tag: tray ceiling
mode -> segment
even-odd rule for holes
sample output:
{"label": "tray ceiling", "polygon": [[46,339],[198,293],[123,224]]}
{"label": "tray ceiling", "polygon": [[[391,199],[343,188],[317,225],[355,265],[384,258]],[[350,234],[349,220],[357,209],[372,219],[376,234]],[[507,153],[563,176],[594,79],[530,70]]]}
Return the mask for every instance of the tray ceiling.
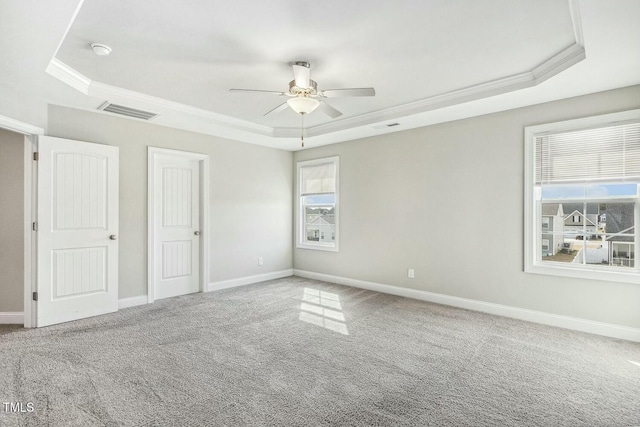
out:
{"label": "tray ceiling", "polygon": [[[602,16],[603,3],[596,0],[483,0],[455,1],[443,0],[390,2],[381,0],[364,2],[285,0],[271,2],[198,0],[146,2],[85,0],[78,3],[47,69],[48,74],[76,90],[81,96],[66,95],[60,104],[96,111],[106,101],[159,114],[152,122],[280,148],[296,149],[295,140],[300,133],[300,117],[289,109],[271,117],[264,114],[285,100],[270,94],[228,92],[230,88],[242,88],[287,91],[293,61],[311,62],[311,76],[321,89],[352,87],[375,87],[376,97],[327,99],[328,103],[344,113],[334,120],[316,111],[304,119],[310,146],[387,132],[570,96],[608,88],[601,77],[574,91],[553,88],[565,78],[572,80],[582,66],[581,75],[601,64],[591,59],[589,42],[593,43],[596,61],[606,22],[638,10],[637,2],[621,0],[611,17]],[[112,47],[110,56],[96,56],[89,45],[95,42]],[[634,82],[629,67],[638,61],[627,58],[620,80]],[[625,20],[617,31],[639,31],[625,28]],[[502,99],[501,108],[491,102],[496,98]],[[393,130],[385,125],[401,121]],[[608,43],[608,55],[616,54]],[[594,67],[584,67],[591,60]]]}

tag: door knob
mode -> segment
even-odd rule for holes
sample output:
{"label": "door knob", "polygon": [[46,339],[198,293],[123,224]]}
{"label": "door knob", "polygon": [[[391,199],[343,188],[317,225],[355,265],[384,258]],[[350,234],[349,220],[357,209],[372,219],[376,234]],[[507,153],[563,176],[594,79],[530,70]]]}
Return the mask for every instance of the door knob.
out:
{"label": "door knob", "polygon": [[113,234],[109,236],[109,239],[112,240],[117,240],[117,235]]}
{"label": "door knob", "polygon": [[200,235],[200,231],[194,231],[194,235],[199,236]]}

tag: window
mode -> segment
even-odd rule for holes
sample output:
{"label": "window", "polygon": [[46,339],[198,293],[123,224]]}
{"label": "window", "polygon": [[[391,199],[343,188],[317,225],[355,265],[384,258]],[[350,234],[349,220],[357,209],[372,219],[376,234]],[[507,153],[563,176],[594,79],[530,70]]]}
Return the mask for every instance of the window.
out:
{"label": "window", "polygon": [[547,229],[549,228],[550,220],[550,218],[548,217],[542,217],[542,228],[546,230]]}
{"label": "window", "polygon": [[549,239],[542,239],[542,248],[543,252],[548,252],[549,250]]}
{"label": "window", "polygon": [[636,226],[640,221],[640,110],[625,112],[525,128],[525,272],[636,283],[640,280],[640,267],[635,255],[640,244],[640,233]]}
{"label": "window", "polygon": [[338,251],[338,180],[339,160],[338,156],[327,158],[298,162],[297,167],[298,193],[298,218],[297,247],[300,248],[333,251]]}

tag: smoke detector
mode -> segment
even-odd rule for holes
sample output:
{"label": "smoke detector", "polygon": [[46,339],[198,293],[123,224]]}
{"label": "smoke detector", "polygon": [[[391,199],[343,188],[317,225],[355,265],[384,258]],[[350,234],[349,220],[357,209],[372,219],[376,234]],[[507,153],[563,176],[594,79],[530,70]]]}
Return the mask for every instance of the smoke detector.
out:
{"label": "smoke detector", "polygon": [[91,46],[95,54],[99,55],[100,56],[106,56],[110,54],[112,49],[110,47],[103,44],[97,43],[93,43],[89,46]]}

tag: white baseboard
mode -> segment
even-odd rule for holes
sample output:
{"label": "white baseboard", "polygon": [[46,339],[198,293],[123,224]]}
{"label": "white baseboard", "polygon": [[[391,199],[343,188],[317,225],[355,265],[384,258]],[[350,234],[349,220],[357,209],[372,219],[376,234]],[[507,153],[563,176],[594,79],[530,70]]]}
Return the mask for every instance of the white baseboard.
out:
{"label": "white baseboard", "polygon": [[377,283],[307,271],[295,269],[293,271],[295,276],[324,281],[400,296],[415,299],[456,307],[543,324],[568,329],[632,341],[640,342],[640,329],[560,315],[464,298]]}
{"label": "white baseboard", "polygon": [[292,276],[294,271],[293,269],[288,269],[279,271],[233,279],[209,283],[208,291],[214,291],[236,287],[260,282]]}
{"label": "white baseboard", "polygon": [[22,312],[0,312],[0,324],[24,324],[24,313]]}
{"label": "white baseboard", "polygon": [[[245,277],[216,282],[209,283],[205,292],[220,290],[230,288],[281,278],[293,276],[293,269],[285,270]],[[148,303],[148,297],[145,295],[140,296],[118,299],[118,310],[141,305],[144,305]]]}
{"label": "white baseboard", "polygon": [[148,299],[146,295],[141,295],[143,296],[139,296],[124,298],[118,300],[118,308],[119,310],[131,307],[139,306],[140,305],[144,305],[148,303]]}

